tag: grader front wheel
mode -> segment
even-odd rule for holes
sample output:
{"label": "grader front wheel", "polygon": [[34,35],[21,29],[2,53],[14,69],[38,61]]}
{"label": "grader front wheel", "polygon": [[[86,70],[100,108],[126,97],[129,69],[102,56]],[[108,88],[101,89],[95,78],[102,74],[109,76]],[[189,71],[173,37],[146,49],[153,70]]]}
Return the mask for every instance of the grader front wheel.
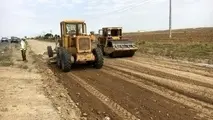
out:
{"label": "grader front wheel", "polygon": [[93,55],[94,53],[95,58],[94,65],[93,63],[94,68],[99,69],[101,69],[103,65],[104,60],[102,52],[100,48],[98,47],[93,50]]}
{"label": "grader front wheel", "polygon": [[62,50],[61,61],[61,67],[63,72],[68,72],[71,70],[71,66],[72,62],[71,64],[71,58],[70,60],[71,56],[65,49]]}

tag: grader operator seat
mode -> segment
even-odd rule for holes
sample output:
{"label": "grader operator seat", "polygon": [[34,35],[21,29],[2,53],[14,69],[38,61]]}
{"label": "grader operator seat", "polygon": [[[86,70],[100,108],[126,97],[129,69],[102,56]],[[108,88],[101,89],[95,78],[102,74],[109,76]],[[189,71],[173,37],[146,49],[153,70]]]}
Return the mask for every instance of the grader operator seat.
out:
{"label": "grader operator seat", "polygon": [[70,34],[68,35],[72,35],[70,36],[76,35],[76,30],[72,30],[68,32]]}

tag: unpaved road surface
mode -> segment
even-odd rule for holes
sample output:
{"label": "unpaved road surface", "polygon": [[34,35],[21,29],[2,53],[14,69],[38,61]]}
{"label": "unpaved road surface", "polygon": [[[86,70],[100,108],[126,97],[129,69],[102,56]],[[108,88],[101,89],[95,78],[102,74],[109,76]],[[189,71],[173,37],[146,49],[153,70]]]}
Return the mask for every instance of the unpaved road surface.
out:
{"label": "unpaved road surface", "polygon": [[[1,58],[0,71],[0,120],[55,120],[74,119],[79,119],[80,115],[76,107],[72,104],[72,100],[68,99],[70,97],[66,97],[66,90],[58,84],[56,86],[54,83],[54,77],[48,78],[49,77],[42,73],[42,71],[38,68],[37,63],[30,53],[30,50],[28,50],[27,55],[27,62],[22,61],[20,49],[20,44],[0,44],[1,57],[6,57],[1,54],[10,54],[8,59]],[[65,112],[61,110],[66,105],[66,110]],[[7,52],[3,51],[6,46]],[[51,87],[55,87],[52,90]],[[70,108],[71,105],[74,108]]]}
{"label": "unpaved road surface", "polygon": [[[0,119],[3,120],[35,120],[40,119],[45,120],[43,119],[59,120],[61,119],[57,111],[53,106],[51,101],[47,98],[43,89],[42,78],[38,71],[35,67],[33,63],[33,60],[29,58],[27,62],[23,62],[20,55],[21,55],[19,49],[14,47],[18,45],[12,44],[8,44],[7,46],[11,52],[12,59],[11,59],[13,63],[9,66],[0,67],[0,102]],[[7,45],[3,45],[2,47],[4,46],[5,47]]]}
{"label": "unpaved road surface", "polygon": [[54,76],[58,78],[58,83],[63,85],[71,98],[81,111],[82,115],[91,120],[97,119],[98,120],[107,119],[108,117],[112,120],[134,120],[138,119],[145,120],[193,120],[197,119],[204,120],[213,120],[213,82],[212,69],[192,64],[188,64],[180,62],[176,62],[168,60],[140,57],[135,56],[131,58],[120,58],[112,59],[105,56],[104,67],[101,69],[97,70],[88,65],[81,65],[73,66],[72,70],[68,73],[63,73],[54,64],[52,65],[47,64],[47,60],[46,49],[47,45],[52,45],[54,48],[54,43],[43,42],[34,40],[28,40],[34,53],[35,52],[37,60],[41,66],[48,66],[48,69],[53,72]]}

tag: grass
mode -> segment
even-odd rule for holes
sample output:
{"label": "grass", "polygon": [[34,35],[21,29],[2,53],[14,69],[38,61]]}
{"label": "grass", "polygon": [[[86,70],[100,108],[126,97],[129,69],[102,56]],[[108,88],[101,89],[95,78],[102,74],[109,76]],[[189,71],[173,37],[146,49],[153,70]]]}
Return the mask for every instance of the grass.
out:
{"label": "grass", "polygon": [[160,56],[168,57],[174,59],[186,59],[189,61],[194,61],[192,62],[201,61],[206,61],[211,64],[213,63],[213,43],[179,43],[181,44],[173,43],[168,43],[152,42],[148,42],[140,41],[142,42],[137,42],[138,47],[139,45],[139,50],[138,50],[140,53],[153,55]]}
{"label": "grass", "polygon": [[149,55],[160,56],[167,57],[173,59],[177,59],[186,60],[194,62],[202,62],[206,63],[213,64],[213,28],[197,28],[195,29],[185,29],[173,30],[172,39],[169,39],[168,36],[169,31],[168,30],[162,31],[142,32],[126,33],[124,34],[124,38],[128,38],[135,41],[139,48],[138,52],[138,56],[141,53]]}

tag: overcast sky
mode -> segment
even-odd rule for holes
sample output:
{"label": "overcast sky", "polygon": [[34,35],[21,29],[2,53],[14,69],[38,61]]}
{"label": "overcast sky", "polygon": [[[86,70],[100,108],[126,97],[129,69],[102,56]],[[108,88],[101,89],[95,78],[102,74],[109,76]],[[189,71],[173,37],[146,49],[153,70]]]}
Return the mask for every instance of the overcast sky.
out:
{"label": "overcast sky", "polygon": [[[125,32],[129,31],[146,30],[146,31],[150,30],[167,29],[168,27],[168,16],[169,0],[0,0],[0,16],[1,14],[0,23],[0,36],[9,36],[13,35],[17,36],[32,35],[38,35],[51,30],[53,34],[59,33],[59,22],[64,19],[82,19],[87,22],[88,32],[92,30],[93,31],[97,32],[100,27],[107,26],[122,26]],[[213,26],[213,0],[172,0],[173,9],[172,16],[173,17],[172,26],[174,28],[204,27]]]}

